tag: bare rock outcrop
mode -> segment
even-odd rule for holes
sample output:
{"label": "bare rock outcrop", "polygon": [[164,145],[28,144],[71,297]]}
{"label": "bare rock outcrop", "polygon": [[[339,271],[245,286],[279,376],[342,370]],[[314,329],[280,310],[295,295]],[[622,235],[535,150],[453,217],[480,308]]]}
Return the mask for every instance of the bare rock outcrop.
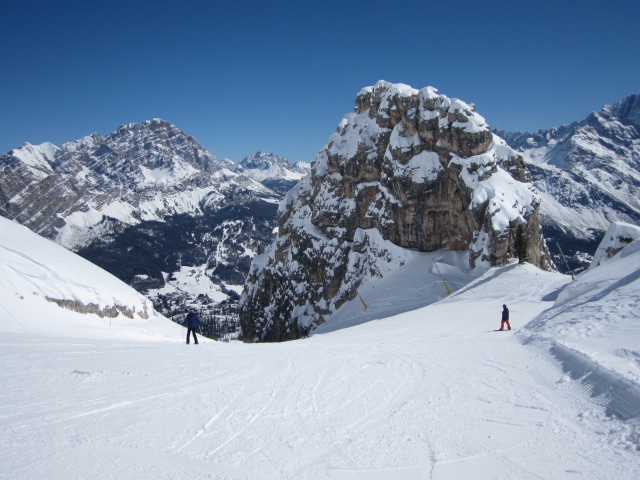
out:
{"label": "bare rock outcrop", "polygon": [[522,157],[492,133],[473,105],[441,95],[432,86],[417,90],[407,86],[380,81],[373,87],[367,87],[357,95],[355,112],[346,115],[324,149],[320,151],[312,164],[311,173],[289,193],[279,208],[279,233],[269,249],[253,261],[241,306],[241,322],[245,338],[266,341],[282,341],[304,336],[347,300],[353,299],[364,276],[380,275],[381,264],[393,262],[383,245],[388,241],[401,247],[427,251],[442,249],[468,251],[470,266],[475,267],[479,262],[500,266],[515,256],[515,231],[518,224],[526,224],[530,262],[544,269],[553,268],[538,222],[539,200],[529,184],[530,176]]}

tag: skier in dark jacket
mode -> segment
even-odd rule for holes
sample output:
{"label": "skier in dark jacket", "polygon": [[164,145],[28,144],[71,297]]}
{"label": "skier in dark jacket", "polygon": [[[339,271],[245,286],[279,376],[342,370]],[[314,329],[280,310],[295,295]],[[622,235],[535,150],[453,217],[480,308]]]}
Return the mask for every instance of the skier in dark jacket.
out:
{"label": "skier in dark jacket", "polygon": [[511,329],[509,321],[509,310],[505,304],[503,307],[501,325],[500,331],[504,330],[505,323],[508,328],[508,330],[512,330]]}
{"label": "skier in dark jacket", "polygon": [[186,344],[190,344],[190,334],[193,333],[194,343],[198,345],[198,340],[196,334],[196,329],[200,326],[200,321],[198,316],[192,308],[187,315],[185,323],[187,327],[187,331]]}

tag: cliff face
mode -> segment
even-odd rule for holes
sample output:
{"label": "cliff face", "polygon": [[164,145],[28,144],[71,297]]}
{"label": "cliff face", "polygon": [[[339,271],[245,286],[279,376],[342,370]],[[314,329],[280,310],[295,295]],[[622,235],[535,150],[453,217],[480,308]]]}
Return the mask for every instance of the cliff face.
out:
{"label": "cliff face", "polygon": [[279,209],[279,234],[267,251],[254,260],[241,304],[241,322],[246,339],[277,341],[298,338],[308,333],[347,300],[355,297],[357,288],[366,276],[380,275],[395,262],[385,243],[423,251],[446,249],[468,251],[470,267],[480,264],[500,265],[514,256],[515,226],[526,223],[530,262],[542,268],[552,268],[538,222],[538,199],[528,184],[530,175],[521,156],[492,134],[488,126],[472,105],[441,95],[432,86],[417,90],[407,86],[381,81],[357,94],[355,112],[345,116],[326,146],[313,161],[310,174],[288,194]]}

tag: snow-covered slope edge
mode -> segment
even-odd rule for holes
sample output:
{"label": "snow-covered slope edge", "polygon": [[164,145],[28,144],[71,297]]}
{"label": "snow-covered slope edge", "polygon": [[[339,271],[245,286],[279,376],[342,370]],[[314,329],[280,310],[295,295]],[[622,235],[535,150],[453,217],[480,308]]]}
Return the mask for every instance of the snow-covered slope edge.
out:
{"label": "snow-covered slope edge", "polygon": [[[542,342],[562,364],[568,379],[578,379],[592,389],[592,396],[597,398],[606,406],[608,414],[624,419],[640,417],[640,348],[638,343],[640,332],[640,240],[634,240],[609,260],[584,273],[560,292],[553,306],[526,325],[521,334],[526,342]],[[608,235],[602,242],[608,245],[610,241]]]}
{"label": "snow-covered slope edge", "polygon": [[150,337],[163,338],[180,337],[175,325],[155,312],[151,302],[133,289],[110,274],[53,242],[39,236],[23,226],[10,220],[0,217],[0,313],[0,330],[78,337]]}
{"label": "snow-covered slope edge", "polygon": [[609,227],[599,245],[589,269],[592,269],[607,261],[616,255],[627,245],[636,240],[640,239],[640,227],[623,222],[613,222]]}

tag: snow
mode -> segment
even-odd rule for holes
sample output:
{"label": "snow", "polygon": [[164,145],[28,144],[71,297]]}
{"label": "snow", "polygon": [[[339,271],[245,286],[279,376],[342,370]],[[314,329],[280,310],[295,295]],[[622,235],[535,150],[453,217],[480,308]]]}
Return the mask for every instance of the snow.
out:
{"label": "snow", "polygon": [[140,164],[140,170],[145,181],[141,182],[141,185],[150,185],[163,184],[170,185],[176,182],[176,179],[184,179],[195,175],[200,172],[190,165],[183,165],[178,163],[178,164],[168,167],[150,169]]}
{"label": "snow", "polygon": [[11,151],[10,154],[17,158],[30,168],[35,177],[40,180],[54,173],[50,163],[54,162],[54,157],[57,147],[49,142],[36,146],[26,143],[19,148]]}
{"label": "snow", "polygon": [[362,88],[358,94],[358,96],[369,93],[371,93],[375,90],[382,89],[388,89],[401,96],[411,96],[416,95],[420,92],[418,90],[408,85],[400,83],[391,83],[383,80],[379,80],[372,88],[371,86]]}
{"label": "snow", "polygon": [[[55,289],[79,296],[120,292],[115,279],[105,277],[53,243],[31,237],[26,230],[0,218],[2,281],[0,292],[1,369],[0,430],[0,478],[187,479],[303,479],[358,480],[492,478],[545,479],[636,479],[640,468],[639,379],[638,345],[640,242],[630,243],[615,257],[572,281],[566,276],[517,263],[476,273],[466,271],[464,254],[444,251],[425,254],[404,250],[384,279],[371,279],[359,290],[368,307],[365,311],[358,297],[346,304],[308,339],[278,344],[215,343],[206,339],[198,345],[183,345],[183,328],[157,316],[152,320],[114,318],[111,325],[94,315],[84,315],[61,308],[28,292]],[[497,332],[503,303],[510,306],[512,332]],[[443,276],[454,293],[445,295]]]}
{"label": "snow", "polygon": [[496,231],[505,231],[512,222],[519,218],[523,221],[525,217],[531,214],[535,204],[540,201],[538,196],[533,190],[531,184],[522,183],[515,180],[508,172],[501,168],[497,168],[495,172],[491,171],[496,166],[496,159],[505,159],[514,152],[497,137],[493,137],[499,140],[486,153],[466,158],[453,156],[450,162],[459,164],[464,167],[460,175],[466,184],[472,191],[472,200],[469,208],[475,208],[488,201],[488,212],[491,216],[492,228]]}
{"label": "snow", "polygon": [[[150,301],[115,277],[58,245],[35,234],[25,227],[5,218],[0,217],[0,313],[0,329],[4,332],[13,332],[20,335],[37,333],[55,336],[69,336],[85,338],[136,338],[140,336],[153,338],[176,337],[175,333],[169,321],[155,312]],[[97,313],[81,313],[59,306],[60,303],[72,304],[75,309],[88,309]],[[113,308],[116,316],[108,315]]]}
{"label": "snow", "polygon": [[[599,262],[593,262],[591,268],[580,276],[559,294],[554,306],[529,325],[526,329],[533,335],[555,345],[560,345],[589,358],[593,362],[636,384],[640,384],[640,227],[616,222],[611,227],[600,245],[618,245],[622,250],[610,259],[601,258]],[[636,239],[623,248],[619,243],[617,235],[611,235],[613,231]],[[640,414],[640,403],[636,402],[635,410]]]}
{"label": "snow", "polygon": [[[195,297],[199,295],[206,295],[215,302],[219,303],[229,299],[228,295],[222,292],[221,286],[213,282],[210,277],[211,271],[207,268],[207,264],[196,266],[181,266],[180,269],[172,274],[164,273],[166,281],[165,285],[159,289],[150,289],[148,293],[148,297],[155,297],[160,294],[165,295],[173,294],[177,293],[188,294]],[[233,286],[235,291],[242,290],[242,286]]]}
{"label": "snow", "polygon": [[631,241],[640,239],[640,227],[635,225],[623,222],[612,222],[606,232],[598,248],[590,265],[590,269],[594,268],[602,263],[607,262],[610,251],[617,252],[625,246]]}

